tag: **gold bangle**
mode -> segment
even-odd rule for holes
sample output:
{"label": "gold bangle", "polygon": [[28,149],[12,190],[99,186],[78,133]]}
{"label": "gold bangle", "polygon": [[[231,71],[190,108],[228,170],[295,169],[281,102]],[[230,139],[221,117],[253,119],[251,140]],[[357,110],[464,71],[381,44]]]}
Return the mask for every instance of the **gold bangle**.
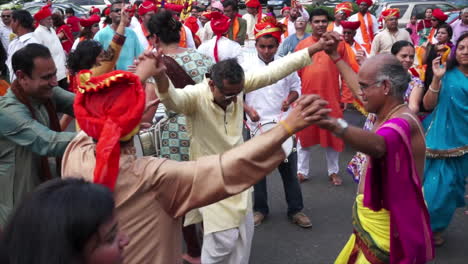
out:
{"label": "gold bangle", "polygon": [[437,90],[432,88],[433,87],[429,86],[429,90],[434,93],[439,93],[440,91],[440,89]]}
{"label": "gold bangle", "polygon": [[282,120],[278,123],[282,125],[282,126],[287,132],[289,136],[292,136],[294,133],[291,127],[283,120]]}

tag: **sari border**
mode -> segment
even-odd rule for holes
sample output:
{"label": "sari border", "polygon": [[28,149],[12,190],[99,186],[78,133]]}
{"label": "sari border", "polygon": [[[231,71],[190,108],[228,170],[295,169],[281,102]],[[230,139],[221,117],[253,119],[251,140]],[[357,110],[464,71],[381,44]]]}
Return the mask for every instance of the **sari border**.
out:
{"label": "sari border", "polygon": [[444,150],[438,150],[427,148],[426,151],[426,157],[431,158],[449,158],[460,157],[468,153],[468,145],[466,146],[461,146],[461,147]]}

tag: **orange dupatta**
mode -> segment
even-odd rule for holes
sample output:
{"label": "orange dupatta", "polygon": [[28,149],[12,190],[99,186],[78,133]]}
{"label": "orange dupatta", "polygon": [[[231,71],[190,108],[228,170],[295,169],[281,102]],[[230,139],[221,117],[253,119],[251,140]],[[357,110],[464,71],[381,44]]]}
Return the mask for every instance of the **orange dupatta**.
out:
{"label": "orange dupatta", "polygon": [[182,25],[180,32],[180,37],[179,46],[183,48],[187,48],[187,37],[186,32],[184,27]]}
{"label": "orange dupatta", "polygon": [[287,38],[289,35],[288,31],[289,17],[285,17],[283,25],[284,24],[286,27],[286,29],[284,33],[284,38]]}
{"label": "orange dupatta", "polygon": [[10,84],[4,80],[0,80],[0,96],[1,96],[5,95],[7,91],[10,86]]}
{"label": "orange dupatta", "polygon": [[234,42],[237,38],[238,34],[240,30],[240,26],[239,24],[238,17],[235,17],[235,18],[232,23],[232,39]]}
{"label": "orange dupatta", "polygon": [[436,31],[436,28],[432,27],[427,39],[429,42],[430,43],[432,44],[432,39]]}
{"label": "orange dupatta", "polygon": [[[368,113],[364,108],[363,104],[358,98],[354,97],[350,89],[343,89],[342,94],[342,101],[345,102],[349,102],[351,101],[353,105],[359,112],[365,116],[367,116]],[[349,59],[350,65],[354,72],[358,72],[360,67],[356,59],[356,55],[350,44],[346,43],[345,44],[346,51],[349,56]],[[362,47],[356,42],[354,42],[356,46],[356,50],[362,50]]]}
{"label": "orange dupatta", "polygon": [[366,23],[365,23],[363,15],[359,12],[358,14],[358,18],[361,24],[360,25],[360,29],[362,34],[363,40],[365,44],[363,45],[366,49],[366,50],[369,54],[371,50],[371,44],[373,40],[374,36],[373,27],[373,22],[371,16],[369,12],[366,13],[366,17],[368,26],[366,29]]}
{"label": "orange dupatta", "polygon": [[332,32],[334,29],[334,22],[332,21],[327,27],[327,32]]}

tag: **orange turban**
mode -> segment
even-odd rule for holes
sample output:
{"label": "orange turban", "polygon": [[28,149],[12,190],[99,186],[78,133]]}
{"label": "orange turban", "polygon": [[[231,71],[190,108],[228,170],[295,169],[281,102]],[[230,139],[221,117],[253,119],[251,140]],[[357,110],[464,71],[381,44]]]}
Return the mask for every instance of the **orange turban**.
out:
{"label": "orange turban", "polygon": [[373,4],[372,0],[356,0],[356,2],[359,6],[363,1],[365,4],[366,2],[369,7]]}
{"label": "orange turban", "polygon": [[153,3],[155,2],[149,1],[148,0],[144,2],[138,7],[138,14],[141,16],[145,15],[147,13],[152,11],[157,12],[157,6]]}
{"label": "orange turban", "polygon": [[384,10],[381,14],[381,16],[385,19],[389,17],[394,17],[399,18],[400,16],[400,10],[397,8],[391,8]]}
{"label": "orange turban", "polygon": [[254,30],[255,38],[257,39],[263,36],[267,35],[271,35],[277,39],[279,44],[281,41],[281,36],[285,30],[285,26],[282,24],[277,22],[275,18],[271,16],[267,16],[262,19],[261,23],[256,24]]}
{"label": "orange turban", "polygon": [[340,22],[343,28],[346,29],[357,30],[360,26],[361,25],[360,21],[355,21],[353,22],[349,21],[342,21]]}
{"label": "orange turban", "polygon": [[120,141],[128,141],[138,132],[140,123],[145,106],[145,93],[138,76],[126,71],[116,71],[95,77],[92,77],[90,70],[84,70],[79,72],[77,76],[78,88],[74,104],[74,111],[76,119],[81,129],[91,137],[97,140],[96,153],[96,165],[94,171],[94,178],[93,182],[105,185],[113,191],[119,172],[120,146]]}
{"label": "orange turban", "polygon": [[448,18],[448,17],[442,10],[437,8],[438,9],[434,9],[432,13],[432,16],[438,20],[441,21],[445,22]]}
{"label": "orange turban", "polygon": [[98,15],[94,14],[87,19],[80,19],[80,25],[83,27],[90,27],[94,25],[95,24],[100,22],[100,17]]}
{"label": "orange turban", "polygon": [[38,22],[50,16],[52,16],[51,5],[45,5],[47,6],[43,6],[34,16],[34,19]]}
{"label": "orange turban", "polygon": [[334,12],[335,14],[339,12],[343,12],[349,17],[353,11],[353,7],[351,2],[344,2],[336,5]]}
{"label": "orange turban", "polygon": [[197,18],[192,16],[190,16],[185,20],[184,25],[188,27],[191,31],[194,36],[198,32],[199,28],[199,26],[197,22]]}

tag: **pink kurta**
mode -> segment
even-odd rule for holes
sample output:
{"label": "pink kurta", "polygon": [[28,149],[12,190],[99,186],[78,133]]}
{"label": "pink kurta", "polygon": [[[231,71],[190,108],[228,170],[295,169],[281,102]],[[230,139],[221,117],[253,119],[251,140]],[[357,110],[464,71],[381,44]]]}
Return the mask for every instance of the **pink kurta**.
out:
{"label": "pink kurta", "polygon": [[[343,113],[340,105],[341,99],[340,82],[339,80],[340,76],[338,68],[324,51],[313,54],[312,59],[313,63],[298,71],[302,84],[302,94],[318,94],[329,103],[328,107],[332,109],[330,116],[337,118],[343,117]],[[339,152],[343,151],[344,145],[342,140],[336,137],[327,130],[321,129],[317,126],[313,125],[297,133],[299,139],[302,147],[309,147],[319,144],[323,147],[330,147]],[[303,49],[312,45],[318,41],[315,37],[311,36],[298,43],[296,51]],[[345,42],[339,42],[338,51],[343,60],[349,64],[349,58],[345,48]],[[343,82],[343,89],[348,89],[344,84]]]}

